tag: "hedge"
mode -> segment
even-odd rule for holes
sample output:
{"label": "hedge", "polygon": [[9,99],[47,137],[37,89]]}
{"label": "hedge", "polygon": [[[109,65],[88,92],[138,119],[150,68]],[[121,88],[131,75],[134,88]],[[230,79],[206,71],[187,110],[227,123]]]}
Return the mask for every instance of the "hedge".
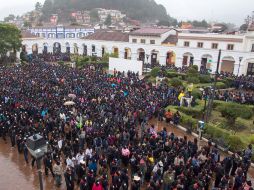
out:
{"label": "hedge", "polygon": [[250,107],[246,105],[241,105],[241,104],[225,102],[226,103],[221,103],[216,109],[221,112],[222,115],[226,115],[224,114],[229,112],[229,111],[234,113],[235,115],[244,119],[251,119],[253,115],[253,109]]}
{"label": "hedge", "polygon": [[182,112],[188,115],[190,115],[196,118],[198,118],[202,117],[203,113],[203,109],[198,109],[194,108],[184,107],[180,106],[182,107],[178,107],[177,109]]}
{"label": "hedge", "polygon": [[211,77],[209,76],[211,75],[200,75],[199,77],[200,83],[211,83],[212,81]]}
{"label": "hedge", "polygon": [[169,82],[171,86],[176,87],[183,86],[183,84],[181,80],[179,78],[175,77],[176,78],[172,78]]}
{"label": "hedge", "polygon": [[187,80],[188,83],[192,83],[196,84],[200,83],[200,81],[198,77],[190,76],[188,76],[186,80]]}
{"label": "hedge", "polygon": [[241,138],[235,135],[230,135],[229,137],[225,139],[227,144],[229,148],[229,150],[230,150],[234,152],[241,151],[245,148],[246,148],[246,144],[241,140]]}
{"label": "hedge", "polygon": [[191,93],[194,98],[197,99],[201,99],[202,98],[202,94],[200,90],[196,89],[193,89],[192,93]]}
{"label": "hedge", "polygon": [[185,80],[186,78],[186,74],[184,73],[180,73],[171,71],[167,71],[166,76],[168,78],[173,78],[177,77],[181,79],[181,80]]}
{"label": "hedge", "polygon": [[150,75],[153,77],[157,77],[160,71],[160,68],[159,67],[155,67],[151,70]]}

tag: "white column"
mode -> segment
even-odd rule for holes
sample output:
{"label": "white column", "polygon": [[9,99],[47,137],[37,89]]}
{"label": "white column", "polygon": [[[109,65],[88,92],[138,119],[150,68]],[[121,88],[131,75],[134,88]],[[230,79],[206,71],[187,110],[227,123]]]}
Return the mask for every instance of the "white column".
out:
{"label": "white column", "polygon": [[38,53],[42,53],[43,51],[43,47],[38,47]]}
{"label": "white column", "polygon": [[175,64],[176,67],[182,67],[183,57],[176,57]]}
{"label": "white column", "polygon": [[166,56],[160,56],[159,59],[159,64],[162,65],[166,65]]}
{"label": "white column", "polygon": [[[201,60],[199,59],[195,59],[195,58],[194,56],[193,65],[197,65],[199,70],[200,70],[201,64]],[[190,60],[190,56],[188,59],[188,65],[189,67]]]}

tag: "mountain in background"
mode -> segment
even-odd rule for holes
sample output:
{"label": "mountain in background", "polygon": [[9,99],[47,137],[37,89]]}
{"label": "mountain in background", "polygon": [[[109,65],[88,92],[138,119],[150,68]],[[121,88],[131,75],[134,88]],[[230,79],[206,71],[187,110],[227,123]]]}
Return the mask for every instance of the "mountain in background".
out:
{"label": "mountain in background", "polygon": [[68,19],[71,13],[75,11],[92,10],[96,8],[102,8],[107,9],[118,10],[127,15],[127,17],[132,19],[139,20],[143,22],[167,21],[173,24],[176,20],[168,15],[166,10],[164,6],[156,3],[154,0],[46,0],[42,8],[43,16],[43,20],[48,20],[52,14],[58,14],[60,21],[64,21]]}

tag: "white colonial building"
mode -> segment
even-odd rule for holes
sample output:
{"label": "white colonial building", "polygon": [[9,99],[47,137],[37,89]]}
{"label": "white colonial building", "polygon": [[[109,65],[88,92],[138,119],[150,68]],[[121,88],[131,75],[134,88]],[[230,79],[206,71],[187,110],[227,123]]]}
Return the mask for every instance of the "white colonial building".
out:
{"label": "white colonial building", "polygon": [[75,53],[86,55],[93,55],[102,56],[106,53],[113,53],[118,54],[119,58],[135,60],[141,60],[145,63],[168,65],[173,64],[178,67],[193,65],[197,65],[201,69],[209,69],[215,73],[218,57],[219,49],[223,50],[222,51],[219,71],[230,72],[236,74],[254,75],[254,31],[251,30],[244,34],[231,35],[221,34],[208,34],[183,33],[171,28],[143,28],[129,33],[125,33],[117,31],[110,31],[100,30],[90,35],[79,39],[75,38],[47,38],[39,37],[27,34],[23,36],[23,44],[27,52],[30,53],[36,52],[41,53],[44,51],[51,52],[57,51]]}
{"label": "white colonial building", "polygon": [[88,28],[80,26],[69,26],[57,25],[59,26],[55,26],[45,27],[46,26],[39,27],[35,27],[28,29],[32,34],[38,37],[46,38],[47,39],[56,38],[60,39],[63,38],[76,38],[76,39],[84,37],[94,33],[96,31],[92,28]]}

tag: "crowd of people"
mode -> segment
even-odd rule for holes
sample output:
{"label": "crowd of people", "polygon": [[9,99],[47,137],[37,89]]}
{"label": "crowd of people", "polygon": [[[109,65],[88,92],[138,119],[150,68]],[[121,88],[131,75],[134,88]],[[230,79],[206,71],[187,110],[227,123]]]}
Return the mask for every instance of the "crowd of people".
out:
{"label": "crowd of people", "polygon": [[[18,152],[23,155],[26,162],[34,165],[35,159],[29,156],[26,141],[29,136],[38,133],[48,141],[48,151],[43,159],[45,171],[45,175],[49,175],[49,171],[54,178],[56,187],[65,182],[67,190],[73,190],[75,186],[82,190],[138,190],[142,188],[148,190],[187,190],[230,189],[237,190],[242,189],[249,190],[253,189],[247,175],[253,148],[249,146],[243,153],[237,153],[222,159],[216,145],[212,146],[211,141],[205,147],[198,147],[197,139],[191,140],[186,137],[177,137],[174,133],[170,133],[166,127],[160,130],[149,121],[155,117],[161,121],[165,119],[167,123],[178,124],[180,117],[179,111],[174,114],[169,110],[165,111],[165,107],[170,104],[172,100],[177,101],[180,92],[163,84],[155,86],[131,72],[125,73],[116,72],[112,75],[105,72],[100,65],[92,66],[87,66],[83,69],[77,69],[56,65],[51,65],[37,59],[28,64],[17,67],[0,66],[0,96],[1,100],[0,109],[0,134],[5,142],[9,136],[12,147],[16,147]],[[65,104],[68,100],[71,104]]]}

